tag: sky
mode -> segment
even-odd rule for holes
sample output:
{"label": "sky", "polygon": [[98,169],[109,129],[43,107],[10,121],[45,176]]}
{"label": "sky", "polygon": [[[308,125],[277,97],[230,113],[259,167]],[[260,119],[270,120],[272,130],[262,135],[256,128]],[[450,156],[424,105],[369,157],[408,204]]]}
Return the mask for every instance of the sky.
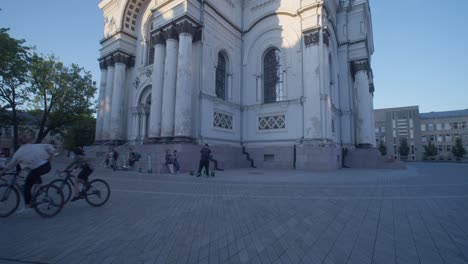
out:
{"label": "sky", "polygon": [[[420,112],[441,111],[468,109],[468,13],[468,0],[446,0],[442,2],[437,0],[371,0],[375,52],[372,57],[371,65],[373,69],[375,89],[374,109],[419,105]],[[0,0],[0,27],[9,27],[11,36],[20,39],[25,39],[27,45],[35,46],[38,52],[46,54],[54,53],[66,64],[76,63],[92,72],[94,80],[99,84],[100,72],[97,60],[99,56],[99,42],[103,37],[103,16],[96,0]]]}

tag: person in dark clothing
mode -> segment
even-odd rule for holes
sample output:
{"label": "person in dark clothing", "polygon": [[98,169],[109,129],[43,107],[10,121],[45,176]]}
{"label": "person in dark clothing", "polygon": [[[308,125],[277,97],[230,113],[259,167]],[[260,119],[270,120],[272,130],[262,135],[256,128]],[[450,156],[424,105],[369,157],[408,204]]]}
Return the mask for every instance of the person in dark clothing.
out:
{"label": "person in dark clothing", "polygon": [[180,171],[180,165],[178,161],[178,154],[177,150],[174,150],[173,153],[174,168],[174,172],[177,173],[181,172]]}
{"label": "person in dark clothing", "polygon": [[209,144],[205,144],[201,151],[200,150],[201,156],[198,171],[197,177],[200,177],[202,169],[205,168],[206,177],[207,176],[209,176],[209,164],[211,153],[211,151],[208,145]]}
{"label": "person in dark clothing", "polygon": [[119,155],[119,153],[115,150],[117,149],[113,149],[112,154],[112,159],[111,166],[113,170],[113,171],[117,170],[117,163]]}

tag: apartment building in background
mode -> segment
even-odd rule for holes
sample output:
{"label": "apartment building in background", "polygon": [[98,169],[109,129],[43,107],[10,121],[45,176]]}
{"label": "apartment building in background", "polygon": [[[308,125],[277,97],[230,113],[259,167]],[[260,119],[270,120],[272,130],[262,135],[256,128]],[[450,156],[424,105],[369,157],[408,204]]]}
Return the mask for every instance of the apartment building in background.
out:
{"label": "apartment building in background", "polygon": [[410,152],[407,159],[411,161],[419,161],[424,159],[424,148],[430,140],[436,146],[438,153],[435,158],[438,160],[452,160],[453,158],[451,151],[455,143],[456,138],[461,138],[464,146],[468,151],[468,109],[462,110],[420,113],[418,106],[409,106],[403,107],[380,109],[374,110],[375,118],[375,124],[376,146],[378,147],[382,142],[386,147],[387,151],[387,155],[392,156],[396,159],[400,159],[399,149],[401,140],[405,137],[410,148]]}

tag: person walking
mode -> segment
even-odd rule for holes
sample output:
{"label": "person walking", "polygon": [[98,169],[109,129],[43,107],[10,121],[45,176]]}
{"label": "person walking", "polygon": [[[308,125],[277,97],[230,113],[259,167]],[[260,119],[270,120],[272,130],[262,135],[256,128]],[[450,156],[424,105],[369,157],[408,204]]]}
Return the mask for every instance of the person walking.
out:
{"label": "person walking", "polygon": [[168,168],[170,173],[173,174],[174,174],[174,160],[173,156],[168,148],[166,151],[165,161],[166,159],[166,164]]}
{"label": "person walking", "polygon": [[114,172],[115,171],[117,170],[117,162],[119,155],[119,153],[115,150],[117,149],[113,149],[112,152],[112,161],[111,166]]}
{"label": "person walking", "polygon": [[205,173],[208,178],[209,174],[209,164],[211,153],[211,151],[208,144],[205,144],[203,148],[202,148],[200,152],[201,154],[198,171],[197,177],[199,177],[201,176],[201,172],[203,168],[205,169]]}
{"label": "person walking", "polygon": [[173,153],[174,169],[175,173],[180,173],[180,165],[178,161],[178,151],[176,150],[174,150]]}

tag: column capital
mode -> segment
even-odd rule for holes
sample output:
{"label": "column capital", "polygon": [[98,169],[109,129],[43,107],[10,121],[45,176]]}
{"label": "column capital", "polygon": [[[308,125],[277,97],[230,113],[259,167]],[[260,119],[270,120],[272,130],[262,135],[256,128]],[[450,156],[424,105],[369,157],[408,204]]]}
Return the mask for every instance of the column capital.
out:
{"label": "column capital", "polygon": [[161,31],[157,33],[152,36],[154,45],[156,46],[157,45],[164,45],[166,44],[166,40],[163,32]]}
{"label": "column capital", "polygon": [[115,63],[120,63],[125,64],[125,66],[129,67],[129,68],[134,66],[135,61],[134,57],[124,53],[120,52],[116,52],[111,56],[113,59]]}
{"label": "column capital", "polygon": [[315,45],[319,43],[320,35],[320,28],[316,28],[305,32],[303,32],[304,39],[304,43],[306,47],[308,47],[312,45]]}
{"label": "column capital", "polygon": [[322,31],[322,37],[323,43],[327,46],[329,46],[330,33],[328,29],[328,27],[324,27]]}
{"label": "column capital", "polygon": [[192,35],[192,37],[194,36],[197,31],[197,26],[186,19],[176,24],[176,28],[179,34],[187,33],[188,34]]}
{"label": "column capital", "polygon": [[364,60],[360,60],[352,61],[351,66],[352,73],[354,76],[357,72],[361,71],[365,71],[367,73],[369,72],[370,68],[369,62],[368,59],[362,59]]}
{"label": "column capital", "polygon": [[113,67],[115,66],[115,62],[113,57],[112,56],[108,56],[110,57],[105,58],[107,68],[108,67]]}
{"label": "column capital", "polygon": [[99,65],[101,70],[106,70],[108,65],[106,61],[106,59],[100,59],[99,61]]}
{"label": "column capital", "polygon": [[164,29],[164,33],[163,33],[166,40],[172,39],[174,40],[178,40],[178,33],[175,26],[171,26],[165,30]]}

